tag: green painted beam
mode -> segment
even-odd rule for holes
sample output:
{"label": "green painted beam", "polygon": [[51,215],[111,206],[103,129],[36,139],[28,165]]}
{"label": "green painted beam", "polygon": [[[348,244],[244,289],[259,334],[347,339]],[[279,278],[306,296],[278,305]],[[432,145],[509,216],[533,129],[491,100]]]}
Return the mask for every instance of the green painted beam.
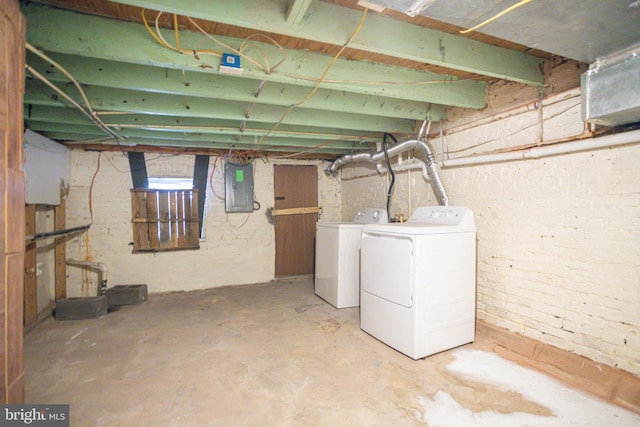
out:
{"label": "green painted beam", "polygon": [[[514,81],[522,83],[539,85],[544,82],[540,67],[542,59],[516,51],[494,46],[447,33],[396,20],[387,16],[369,13],[362,29],[350,46],[355,49],[407,59]],[[363,12],[320,1],[313,2],[308,11],[309,17],[301,24],[287,23],[282,11],[286,9],[288,0],[236,0],[230,1],[180,2],[173,0],[114,0],[115,2],[248,28],[341,46],[346,42],[357,27]]]}
{"label": "green painted beam", "polygon": [[[224,143],[248,145],[258,145],[259,137],[244,135],[215,135],[196,133],[182,133],[146,130],[142,129],[121,129],[116,132],[126,140],[134,138],[155,139],[186,141],[201,141],[213,144]],[[95,138],[105,135],[96,126],[86,125],[73,125],[31,120],[27,122],[31,130],[49,133],[71,133],[81,135],[86,135],[90,138]],[[269,137],[262,145],[267,146],[294,147],[303,149],[321,145],[318,141],[306,139]],[[337,149],[351,149],[355,146],[360,146],[366,148],[375,148],[375,143],[359,144],[354,142],[334,141],[326,146]]]}
{"label": "green painted beam", "polygon": [[[260,123],[251,123],[241,131],[243,121],[235,120],[220,120],[184,117],[135,114],[124,114],[122,115],[107,115],[102,117],[105,124],[113,128],[120,128],[135,127],[150,130],[154,129],[169,132],[178,132],[205,133],[215,135],[231,134],[236,135],[240,133],[249,136],[261,136],[268,132],[274,126],[270,124]],[[343,129],[313,127],[309,126],[281,125],[269,135],[276,137],[290,137],[310,139],[356,141],[381,141],[381,133],[371,134],[367,132],[359,131],[349,132]],[[93,125],[86,117],[74,108],[62,107],[53,107],[34,105],[27,105],[24,109],[24,119],[29,122],[49,122],[74,125]]]}
{"label": "green painted beam", "polygon": [[[60,54],[48,55],[83,84],[170,94],[217,98],[215,99],[284,106],[294,105],[306,97],[310,90],[308,87],[272,82],[265,83],[258,97],[256,95],[260,82],[255,80],[225,75],[196,72],[183,72],[179,70]],[[321,89],[299,108],[320,109],[341,113],[357,111],[362,114],[418,120],[423,120],[431,104],[415,101],[406,101],[394,98],[339,91],[328,89]],[[42,59],[27,51],[27,63],[50,80],[61,82],[69,82],[68,78],[61,72]],[[438,115],[440,120],[445,112],[441,111]],[[443,106],[437,105],[440,110],[444,110]]]}
{"label": "green painted beam", "polygon": [[[89,87],[84,91],[95,111],[111,111],[232,120],[245,120],[248,108],[247,103],[192,97],[187,97],[109,88]],[[386,118],[350,113],[337,114],[321,110],[293,109],[281,123],[307,126],[313,123],[319,123],[324,127],[370,131],[412,133],[414,121],[391,118]],[[52,106],[60,106],[59,95],[52,99],[53,91],[29,78],[26,83],[25,104]],[[248,122],[277,123],[283,116],[287,109],[283,107],[256,105],[250,112]],[[58,86],[79,103],[83,103],[75,87],[68,85]]]}
{"label": "green painted beam", "polygon": [[[38,48],[51,52],[180,70],[217,74],[221,59],[214,56],[201,55],[198,60],[192,55],[181,54],[159,45],[148,33],[143,25],[116,21],[111,19],[85,15],[31,4],[23,6],[23,12],[28,20],[27,41]],[[341,92],[356,93],[413,101],[470,108],[482,108],[486,105],[485,94],[486,83],[456,79],[423,71],[367,62],[338,59],[320,88]],[[270,75],[247,60],[242,60],[243,77],[254,80],[263,81],[291,84],[312,88],[331,61],[332,57],[301,50],[284,49],[286,59]],[[182,30],[180,37],[181,45],[194,49],[219,48],[203,34]],[[244,52],[259,61],[263,61],[259,51],[263,52],[273,65],[282,58],[282,52],[274,45],[262,43],[258,45],[260,49],[249,48]],[[235,48],[240,46],[242,40],[225,37],[216,37]],[[343,102],[338,95],[328,98],[327,103]],[[231,9],[237,8],[235,2],[228,2]],[[166,30],[166,38],[171,39],[172,33]],[[221,2],[207,2],[221,5]]]}
{"label": "green painted beam", "polygon": [[[220,143],[213,144],[203,141],[186,141],[138,138],[131,138],[126,140],[121,141],[119,145],[126,146],[144,145],[153,146],[187,148],[224,149],[265,151],[267,150],[275,152],[292,153],[300,152],[300,149],[293,147],[274,147],[262,145],[231,143]],[[59,141],[67,141],[81,144],[86,140],[83,134],[76,134],[69,132],[52,132],[45,134],[48,138]],[[323,154],[335,154],[337,155],[354,152],[363,152],[372,151],[367,147],[361,148],[357,147],[349,150],[322,147],[317,149],[307,150],[312,153]],[[108,142],[103,145],[115,145],[115,142]]]}
{"label": "green painted beam", "polygon": [[297,24],[301,23],[308,9],[311,4],[312,0],[289,0],[287,11],[285,16],[287,22],[293,24]]}

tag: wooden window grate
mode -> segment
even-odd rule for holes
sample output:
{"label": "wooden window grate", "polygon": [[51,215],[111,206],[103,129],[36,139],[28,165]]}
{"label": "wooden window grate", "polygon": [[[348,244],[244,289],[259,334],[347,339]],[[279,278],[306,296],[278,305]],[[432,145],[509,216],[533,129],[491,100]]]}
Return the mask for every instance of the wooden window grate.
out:
{"label": "wooden window grate", "polygon": [[199,249],[198,189],[179,190],[132,189],[132,216],[134,252],[155,251],[165,251],[185,249]]}

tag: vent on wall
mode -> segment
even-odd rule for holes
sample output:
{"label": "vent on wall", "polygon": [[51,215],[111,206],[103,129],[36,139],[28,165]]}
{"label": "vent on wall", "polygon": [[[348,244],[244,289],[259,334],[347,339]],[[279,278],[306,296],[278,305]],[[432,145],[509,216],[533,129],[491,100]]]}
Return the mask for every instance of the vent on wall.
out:
{"label": "vent on wall", "polygon": [[640,45],[607,57],[598,59],[581,78],[582,96],[582,117],[584,121],[605,126],[616,126],[640,122],[640,63]]}

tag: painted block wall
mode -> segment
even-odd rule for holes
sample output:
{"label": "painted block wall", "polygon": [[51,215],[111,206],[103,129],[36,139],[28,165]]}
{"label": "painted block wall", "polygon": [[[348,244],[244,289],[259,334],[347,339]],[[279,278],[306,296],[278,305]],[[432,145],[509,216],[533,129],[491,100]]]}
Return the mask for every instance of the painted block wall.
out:
{"label": "painted block wall", "polygon": [[[530,160],[451,168],[440,171],[451,205],[468,206],[474,211],[478,235],[477,317],[487,322],[640,376],[640,169],[637,164],[640,154],[640,144]],[[529,113],[455,133],[432,142],[440,159],[443,147],[448,152],[464,150],[460,155],[536,142],[540,131],[537,110]],[[387,177],[378,175],[370,168],[349,165],[342,170],[343,186],[343,219],[349,218],[359,204],[382,203],[386,193]],[[407,212],[421,204],[432,205],[438,204],[429,185],[418,172],[402,172],[396,176],[396,188],[393,198],[392,213]],[[579,97],[544,108],[544,135],[546,140],[582,133]]]}
{"label": "painted block wall", "polygon": [[[215,172],[211,178],[215,157],[210,157],[209,174],[213,187],[209,186],[207,191],[205,227],[206,239],[200,242],[200,250],[132,254],[131,198],[130,191],[132,185],[127,158],[121,153],[102,153],[92,193],[93,221],[89,209],[89,192],[92,178],[98,167],[98,153],[74,150],[71,155],[71,174],[69,195],[67,201],[67,226],[72,227],[93,222],[89,232],[74,238],[67,244],[67,258],[72,259],[91,259],[108,264],[108,286],[120,284],[147,284],[150,292],[179,291],[266,282],[274,278],[275,247],[273,226],[266,215],[267,208],[274,205],[273,164],[313,164],[318,166],[319,196],[323,220],[338,221],[341,214],[340,178],[324,176],[322,162],[264,162],[260,160],[254,161],[255,181],[254,199],[261,203],[261,209],[252,213],[224,213],[224,184],[222,160],[217,161]],[[146,154],[148,176],[171,177],[192,177],[195,156],[168,156]],[[68,265],[67,271],[68,296],[94,295],[99,280],[97,272],[86,273],[80,268]]]}

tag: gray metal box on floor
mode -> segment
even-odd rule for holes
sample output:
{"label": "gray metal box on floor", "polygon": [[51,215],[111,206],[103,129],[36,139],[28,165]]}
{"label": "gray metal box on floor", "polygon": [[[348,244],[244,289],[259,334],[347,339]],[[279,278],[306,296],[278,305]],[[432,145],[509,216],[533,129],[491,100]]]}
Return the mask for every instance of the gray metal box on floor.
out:
{"label": "gray metal box on floor", "polygon": [[146,284],[138,284],[134,285],[119,285],[109,288],[106,293],[109,306],[129,305],[140,304],[148,299],[148,292]]}
{"label": "gray metal box on floor", "polygon": [[55,317],[56,320],[72,320],[95,319],[103,316],[107,314],[108,307],[107,298],[104,294],[100,296],[92,297],[84,297],[61,299],[56,302]]}

